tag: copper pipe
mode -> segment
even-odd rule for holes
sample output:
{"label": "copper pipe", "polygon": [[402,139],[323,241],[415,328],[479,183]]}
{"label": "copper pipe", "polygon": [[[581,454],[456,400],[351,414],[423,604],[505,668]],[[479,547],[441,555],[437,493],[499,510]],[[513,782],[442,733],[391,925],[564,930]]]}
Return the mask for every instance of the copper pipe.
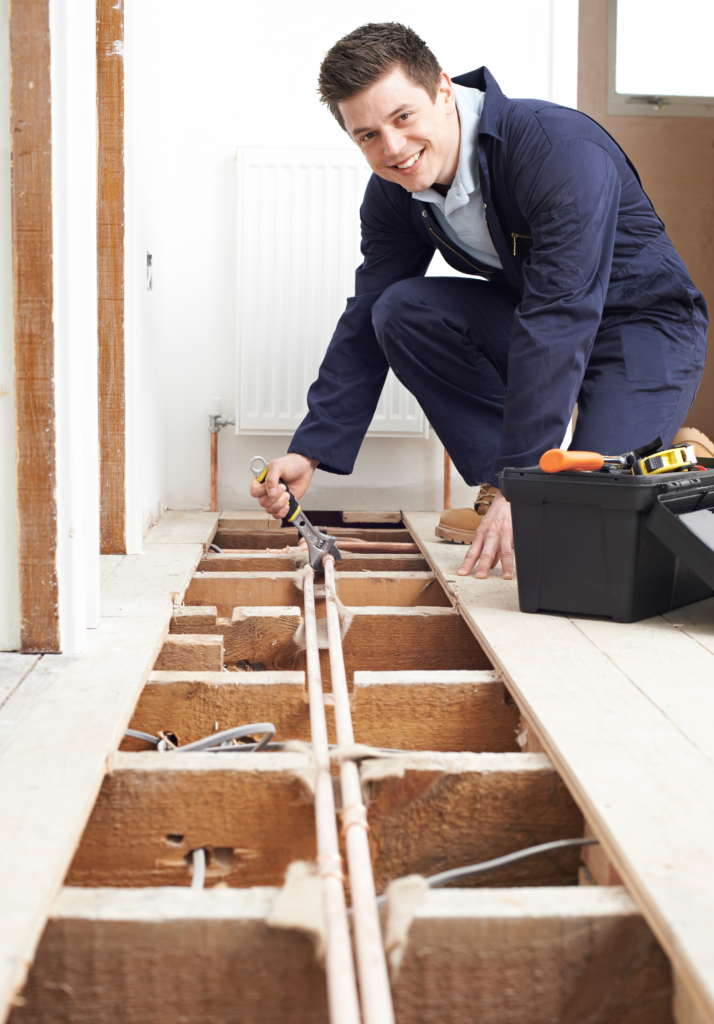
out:
{"label": "copper pipe", "polygon": [[326,938],[326,968],[330,1024],[360,1024],[360,1014],[339,847],[329,754],[328,739],[317,635],[314,590],[314,573],[308,568],[303,572],[307,674],[312,747],[317,769],[315,785],[315,814],[318,856],[317,861],[321,882]]}
{"label": "copper pipe", "polygon": [[[342,817],[349,871],[355,936],[355,946],[364,1024],[395,1024],[389,978],[380,925],[368,837],[368,827],[357,763],[346,758],[340,765],[340,774],[343,809]],[[340,746],[354,743],[354,739],[336,595],[335,560],[330,554],[324,558],[328,640],[337,741]]]}
{"label": "copper pipe", "polygon": [[217,491],[218,483],[218,433],[213,431],[210,435],[210,444],[211,480],[211,505],[210,510],[214,512],[218,511]]}
{"label": "copper pipe", "polygon": [[443,492],[443,509],[447,510],[451,508],[451,459],[446,449],[444,447],[444,464],[443,471],[444,475]]}

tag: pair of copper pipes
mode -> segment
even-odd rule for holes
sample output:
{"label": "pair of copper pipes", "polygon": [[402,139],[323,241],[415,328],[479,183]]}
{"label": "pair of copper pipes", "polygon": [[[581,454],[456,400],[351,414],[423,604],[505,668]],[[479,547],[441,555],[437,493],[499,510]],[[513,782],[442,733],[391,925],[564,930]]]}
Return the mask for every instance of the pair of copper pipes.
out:
{"label": "pair of copper pipes", "polygon": [[[341,815],[347,855],[353,915],[354,957],[350,932],[338,835],[318,645],[313,571],[306,568],[304,583],[305,630],[309,705],[313,753],[316,761],[315,810],[317,845],[317,864],[321,882],[326,940],[326,968],[330,1024],[395,1024],[386,959],[380,925],[368,838],[368,827],[358,767],[354,760],[346,757],[339,763],[343,810]],[[341,628],[336,600],[335,560],[329,555],[324,560],[328,641],[338,747],[354,744],[354,737],[342,646]],[[355,972],[355,960],[359,982],[359,996]]]}

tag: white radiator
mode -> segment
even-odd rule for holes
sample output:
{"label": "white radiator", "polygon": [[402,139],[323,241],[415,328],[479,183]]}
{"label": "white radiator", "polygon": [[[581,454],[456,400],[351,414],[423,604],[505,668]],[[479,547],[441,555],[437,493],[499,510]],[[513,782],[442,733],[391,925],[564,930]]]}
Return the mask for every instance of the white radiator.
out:
{"label": "white radiator", "polygon": [[[370,171],[358,150],[243,149],[237,151],[237,340],[236,433],[292,435],[307,411],[306,396],[348,297],[354,294],[354,273],[362,258],[359,249],[359,209]],[[418,404],[390,372],[375,416],[369,429],[370,436],[428,437],[428,424]]]}

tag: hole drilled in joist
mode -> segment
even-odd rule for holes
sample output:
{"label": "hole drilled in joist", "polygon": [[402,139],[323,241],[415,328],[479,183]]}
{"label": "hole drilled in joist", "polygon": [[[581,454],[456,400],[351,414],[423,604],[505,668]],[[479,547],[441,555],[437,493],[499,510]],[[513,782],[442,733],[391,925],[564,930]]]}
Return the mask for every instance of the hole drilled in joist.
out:
{"label": "hole drilled in joist", "polygon": [[[501,752],[517,750],[516,736],[517,710],[507,702],[504,685],[492,671],[412,672],[356,672],[351,704],[356,742],[374,746],[410,750]],[[154,672],[144,689],[129,727],[155,735],[169,727],[181,737],[182,743],[192,742],[219,730],[246,723],[270,720],[276,727],[276,740],[310,741],[309,709],[306,700],[303,672],[264,672],[240,676],[224,673]],[[126,738],[121,749],[141,751],[147,748],[144,742]],[[329,740],[335,742],[333,708],[327,708]]]}
{"label": "hole drilled in joist", "polygon": [[[281,884],[290,861],[315,857],[314,817],[311,791],[312,763],[308,755],[293,753],[179,754],[119,753],[105,781],[69,873],[67,884],[89,886],[138,886],[189,885],[183,856],[198,847],[232,849],[236,863],[221,868],[219,879],[238,887]],[[503,754],[443,754],[421,753],[364,761],[361,768],[370,825],[370,842],[378,891],[395,878],[414,873],[428,874],[493,858],[535,844],[582,835],[582,816],[545,755]],[[568,885],[577,883],[579,849],[537,857],[473,880],[478,885]],[[184,842],[173,851],[166,848],[166,835],[184,835]]]}

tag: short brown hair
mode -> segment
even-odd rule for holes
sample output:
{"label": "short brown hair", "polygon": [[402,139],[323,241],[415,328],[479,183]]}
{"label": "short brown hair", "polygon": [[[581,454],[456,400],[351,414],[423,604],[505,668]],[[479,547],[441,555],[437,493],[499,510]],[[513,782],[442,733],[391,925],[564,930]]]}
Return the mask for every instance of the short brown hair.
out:
{"label": "short brown hair", "polygon": [[321,65],[318,83],[318,91],[322,102],[326,104],[342,128],[346,129],[337,104],[358,94],[388,74],[396,67],[401,67],[405,74],[426,90],[433,102],[436,100],[442,68],[434,55],[425,43],[411,28],[399,23],[367,23],[354,30],[340,40],[328,51]]}

